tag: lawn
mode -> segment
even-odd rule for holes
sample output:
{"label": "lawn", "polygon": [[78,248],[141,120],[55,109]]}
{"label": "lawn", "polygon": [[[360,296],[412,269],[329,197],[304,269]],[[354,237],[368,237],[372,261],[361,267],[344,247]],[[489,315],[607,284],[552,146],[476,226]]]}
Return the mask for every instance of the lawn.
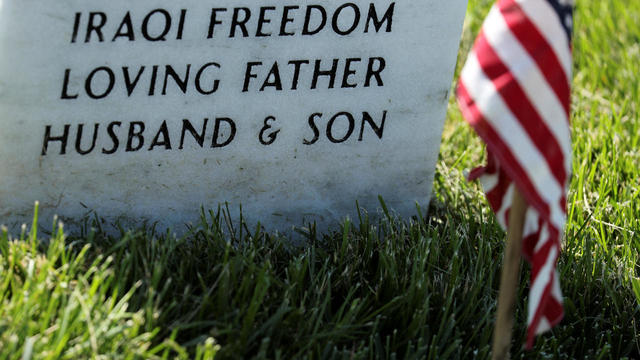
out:
{"label": "lawn", "polygon": [[[38,233],[36,225],[25,227],[22,234],[0,234],[0,359],[169,358],[223,359],[228,358],[464,359],[489,357],[504,238],[477,184],[465,182],[465,171],[483,162],[483,146],[463,120],[452,99],[449,108],[429,214],[417,210],[413,220],[398,220],[388,210],[382,221],[372,221],[364,213],[326,235],[307,231],[305,246],[292,246],[283,238],[231,218],[225,208],[203,211],[201,224],[183,239],[157,232],[152,228],[122,229],[119,236],[110,236],[98,229],[77,237],[65,237],[63,227],[51,225],[52,235]],[[525,336],[529,268],[523,265],[512,354],[514,358],[607,359],[640,358],[640,219],[640,1],[604,0],[579,2],[575,19],[573,116],[574,172],[569,195],[569,212],[564,249],[559,266],[565,299],[566,319],[550,333],[540,337],[531,353],[521,349]],[[458,65],[459,70],[491,2],[485,0],[470,0]]]}

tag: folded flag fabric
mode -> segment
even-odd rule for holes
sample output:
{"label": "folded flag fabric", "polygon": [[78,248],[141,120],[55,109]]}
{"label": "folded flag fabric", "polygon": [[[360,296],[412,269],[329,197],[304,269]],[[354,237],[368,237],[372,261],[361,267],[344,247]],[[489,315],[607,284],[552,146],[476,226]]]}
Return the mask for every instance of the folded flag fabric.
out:
{"label": "folded flag fabric", "polygon": [[573,3],[567,0],[498,0],[491,10],[462,71],[457,91],[458,102],[464,117],[487,145],[488,165],[472,171],[470,179],[480,179],[489,202],[501,225],[506,228],[514,187],[520,191],[528,203],[523,238],[523,255],[532,267],[531,283],[529,292],[527,349],[532,346],[536,335],[545,332],[560,322],[563,316],[562,296],[556,264],[560,253],[566,218],[566,197],[572,162],[572,151],[570,133],[570,90],[572,75],[572,61],[571,42]]}

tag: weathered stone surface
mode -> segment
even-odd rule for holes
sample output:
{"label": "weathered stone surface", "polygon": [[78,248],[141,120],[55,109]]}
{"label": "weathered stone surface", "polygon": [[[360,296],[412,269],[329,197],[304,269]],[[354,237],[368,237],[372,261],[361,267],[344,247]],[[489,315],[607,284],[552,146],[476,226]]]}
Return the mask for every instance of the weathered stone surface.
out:
{"label": "weathered stone surface", "polygon": [[30,221],[34,201],[39,200],[47,225],[54,213],[72,223],[93,209],[110,222],[118,218],[153,222],[181,231],[186,223],[198,222],[199,207],[214,208],[227,201],[234,212],[241,203],[248,222],[260,221],[269,228],[282,230],[314,220],[323,228],[356,211],[356,203],[374,213],[378,207],[378,194],[403,217],[415,214],[415,206],[428,204],[465,8],[466,0],[281,2],[193,1],[0,0],[0,222],[12,226]]}

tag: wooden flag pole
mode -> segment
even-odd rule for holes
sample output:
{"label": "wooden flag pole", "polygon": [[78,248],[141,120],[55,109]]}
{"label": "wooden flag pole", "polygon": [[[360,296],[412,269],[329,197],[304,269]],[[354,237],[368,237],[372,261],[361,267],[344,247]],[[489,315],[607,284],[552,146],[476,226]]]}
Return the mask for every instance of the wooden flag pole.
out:
{"label": "wooden flag pole", "polygon": [[515,307],[520,269],[522,245],[522,238],[527,205],[526,201],[518,189],[515,188],[512,204],[509,213],[509,221],[507,233],[507,241],[502,271],[498,302],[497,317],[493,337],[492,360],[505,360],[510,358],[510,350]]}

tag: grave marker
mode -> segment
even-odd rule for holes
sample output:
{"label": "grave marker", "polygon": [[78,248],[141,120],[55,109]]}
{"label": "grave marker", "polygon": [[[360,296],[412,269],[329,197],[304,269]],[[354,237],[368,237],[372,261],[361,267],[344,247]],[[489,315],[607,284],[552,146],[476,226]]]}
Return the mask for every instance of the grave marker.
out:
{"label": "grave marker", "polygon": [[93,209],[111,222],[117,219],[154,222],[180,231],[185,223],[197,222],[200,207],[211,208],[228,201],[233,210],[241,203],[248,222],[260,221],[270,229],[288,230],[290,226],[315,221],[323,228],[356,213],[356,203],[373,212],[378,208],[378,194],[402,216],[415,215],[415,203],[425,207],[428,202],[467,1],[356,1],[284,2],[190,1],[88,1],[0,0],[0,222],[12,226],[30,221],[34,201],[38,200],[46,219],[56,213],[71,225]]}

